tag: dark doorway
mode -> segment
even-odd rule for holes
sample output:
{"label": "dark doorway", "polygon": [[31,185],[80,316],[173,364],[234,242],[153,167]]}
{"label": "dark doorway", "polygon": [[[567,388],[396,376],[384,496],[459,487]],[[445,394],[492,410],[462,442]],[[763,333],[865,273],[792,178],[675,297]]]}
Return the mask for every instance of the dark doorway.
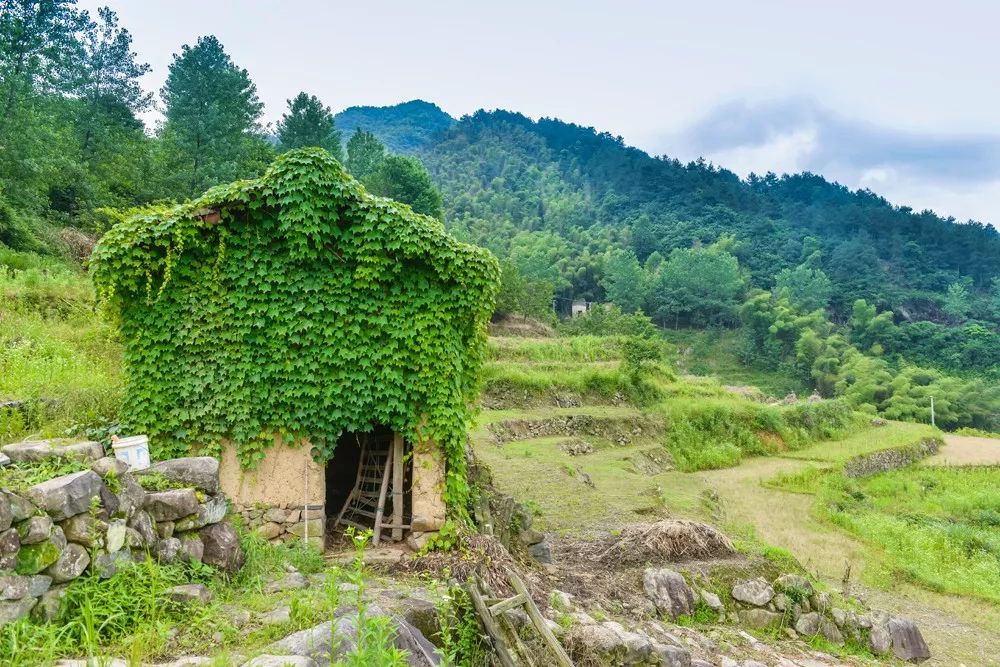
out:
{"label": "dark doorway", "polygon": [[[392,430],[383,426],[376,426],[373,430],[366,432],[346,432],[339,438],[333,456],[327,463],[325,472],[326,490],[326,509],[328,521],[328,534],[334,536],[350,526],[361,529],[374,529],[380,499],[385,486],[382,504],[381,539],[387,541],[393,538],[400,539],[408,530],[400,530],[394,522],[394,497],[403,507],[403,521],[408,524],[410,508],[411,467],[407,457],[403,456],[401,489],[396,489],[395,484],[399,479],[391,467],[387,468],[398,453],[394,443],[398,442]],[[405,445],[401,444],[397,447],[405,452]]]}

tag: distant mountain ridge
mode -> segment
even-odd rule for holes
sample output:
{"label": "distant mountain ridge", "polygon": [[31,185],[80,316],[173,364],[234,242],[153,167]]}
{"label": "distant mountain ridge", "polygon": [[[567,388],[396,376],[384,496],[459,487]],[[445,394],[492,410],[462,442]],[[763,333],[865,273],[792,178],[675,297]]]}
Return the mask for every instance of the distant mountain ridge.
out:
{"label": "distant mountain ridge", "polygon": [[457,121],[435,104],[418,99],[386,107],[364,106],[353,106],[343,110],[335,115],[335,124],[342,133],[345,143],[358,128],[375,134],[393,153],[412,153],[424,146],[437,134],[451,127]]}
{"label": "distant mountain ridge", "polygon": [[551,254],[561,273],[559,296],[603,300],[599,254],[611,246],[631,248],[642,262],[654,252],[666,257],[673,248],[712,243],[724,234],[736,237],[734,252],[756,286],[771,288],[777,273],[807,261],[829,274],[835,288],[831,306],[835,317],[845,317],[857,297],[894,310],[906,318],[944,320],[939,307],[949,285],[967,280],[972,293],[982,295],[971,316],[994,320],[985,303],[992,280],[1000,275],[1000,235],[994,227],[979,223],[960,224],[950,218],[894,206],[874,192],[850,189],[812,173],[744,178],[701,160],[688,163],[648,154],[613,135],[548,117],[535,121],[517,112],[482,110],[456,121],[435,105],[417,100],[392,107],[353,107],[337,116],[338,127],[348,136],[353,123],[380,136],[393,151],[413,153],[424,162],[444,197],[447,223],[457,235],[491,249],[501,258],[509,256],[519,233],[531,233],[539,243],[561,246]]}

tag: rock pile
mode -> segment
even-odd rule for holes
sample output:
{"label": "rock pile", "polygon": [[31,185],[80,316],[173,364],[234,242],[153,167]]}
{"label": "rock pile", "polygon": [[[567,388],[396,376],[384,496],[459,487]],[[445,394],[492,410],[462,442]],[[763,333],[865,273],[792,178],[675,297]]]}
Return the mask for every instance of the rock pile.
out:
{"label": "rock pile", "polygon": [[88,571],[103,578],[111,577],[123,562],[144,561],[149,553],[161,562],[196,560],[233,572],[242,567],[244,556],[234,529],[223,521],[228,507],[219,490],[219,463],[212,457],[194,457],[164,461],[142,471],[129,472],[127,464],[105,455],[100,443],[91,442],[66,444],[30,441],[1,448],[12,464],[25,466],[52,459],[90,463],[90,469],[56,477],[17,492],[0,489],[0,626],[30,614],[47,621],[56,614],[67,583]]}
{"label": "rock pile", "polygon": [[821,636],[832,644],[843,645],[848,641],[867,648],[879,656],[893,655],[897,659],[913,662],[922,662],[930,657],[930,652],[917,626],[909,620],[890,616],[881,612],[860,612],[854,609],[835,606],[828,593],[816,591],[808,579],[802,575],[784,574],[769,582],[762,578],[739,581],[732,588],[730,594],[734,604],[727,616],[730,620],[752,628],[784,628],[788,636]]}

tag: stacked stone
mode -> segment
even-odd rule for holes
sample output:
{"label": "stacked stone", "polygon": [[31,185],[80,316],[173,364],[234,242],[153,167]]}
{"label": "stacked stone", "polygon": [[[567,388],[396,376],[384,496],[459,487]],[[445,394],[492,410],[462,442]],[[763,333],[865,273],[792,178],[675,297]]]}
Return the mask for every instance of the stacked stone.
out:
{"label": "stacked stone", "polygon": [[324,546],[325,526],[326,519],[324,506],[320,504],[306,505],[285,504],[263,506],[262,505],[244,506],[238,509],[246,525],[273,544],[294,541],[300,541],[305,538],[308,528],[308,542],[321,550]]}
{"label": "stacked stone", "polygon": [[[44,442],[10,444],[1,450],[12,464],[28,465],[49,459],[71,459],[90,464],[90,469],[50,479],[19,493],[0,489],[0,626],[32,613],[41,622],[54,618],[68,583],[86,572],[104,578],[112,577],[124,562],[144,562],[149,555],[163,563],[180,559],[199,560],[230,572],[240,569],[244,556],[234,529],[223,521],[228,506],[219,490],[218,460],[210,457],[181,458],[159,463],[146,470],[130,472],[126,463],[105,455],[101,444],[94,442],[64,444]],[[168,490],[147,493],[139,482],[142,476],[156,474],[167,482]]]}

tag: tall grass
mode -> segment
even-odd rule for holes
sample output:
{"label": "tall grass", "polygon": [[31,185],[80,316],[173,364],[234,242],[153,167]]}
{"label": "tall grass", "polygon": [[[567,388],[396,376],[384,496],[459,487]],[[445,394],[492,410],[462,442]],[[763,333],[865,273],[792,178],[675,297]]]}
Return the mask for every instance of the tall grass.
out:
{"label": "tall grass", "polygon": [[12,254],[8,251],[4,257],[23,260],[0,266],[0,399],[24,402],[17,408],[0,410],[0,443],[31,436],[50,437],[62,435],[75,424],[89,424],[115,419],[122,399],[122,359],[114,328],[102,318],[96,307],[93,291],[88,278],[78,270],[51,260],[25,258],[25,253]]}
{"label": "tall grass", "polygon": [[617,361],[622,357],[618,339],[614,337],[592,336],[570,337],[538,339],[529,338],[495,337],[488,339],[488,359],[533,362],[537,361],[546,362],[562,361],[583,362]]}
{"label": "tall grass", "polygon": [[790,406],[767,405],[732,396],[727,398],[671,399],[662,403],[667,421],[666,446],[673,456],[679,469],[685,471],[723,468],[738,465],[744,456],[774,455],[786,451],[802,448],[818,441],[839,438],[862,426],[863,418],[839,401],[824,401],[794,404]]}
{"label": "tall grass", "polygon": [[910,467],[863,479],[849,479],[829,474],[817,487],[819,499],[829,518],[836,524],[881,548],[885,565],[893,575],[939,592],[974,596],[1000,604],[1000,493],[1000,467],[967,468]]}

